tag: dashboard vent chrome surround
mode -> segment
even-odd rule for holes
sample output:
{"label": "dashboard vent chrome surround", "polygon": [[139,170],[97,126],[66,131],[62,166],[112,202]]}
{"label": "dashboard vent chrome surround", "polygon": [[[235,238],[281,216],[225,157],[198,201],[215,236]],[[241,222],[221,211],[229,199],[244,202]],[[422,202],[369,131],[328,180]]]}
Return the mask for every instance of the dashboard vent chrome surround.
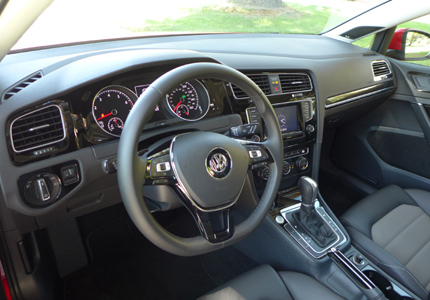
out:
{"label": "dashboard vent chrome surround", "polygon": [[43,75],[41,71],[37,71],[39,72],[34,73],[27,77],[22,80],[6,90],[7,91],[3,94],[2,101],[6,101],[7,100],[25,88],[39,79],[43,77]]}
{"label": "dashboard vent chrome surround", "polygon": [[46,107],[38,109],[20,116],[13,120],[10,126],[10,135],[12,148],[17,153],[27,151],[60,142],[66,138],[66,131],[63,113],[61,107],[57,105],[50,105]]}
{"label": "dashboard vent chrome surround", "polygon": [[[253,75],[246,75],[253,81],[257,84],[264,93],[264,94],[268,95],[271,93],[270,88],[268,77],[267,75],[251,74]],[[232,88],[233,96],[237,99],[249,99],[249,96],[243,91],[240,88],[233,84],[230,84],[231,88]]]}
{"label": "dashboard vent chrome surround", "polygon": [[378,60],[376,61],[372,61],[372,68],[374,79],[374,81],[379,81],[385,79],[387,79],[389,75],[393,74],[392,73],[386,61],[384,60]]}
{"label": "dashboard vent chrome surround", "polygon": [[[301,73],[269,73],[267,74],[248,74],[247,76],[258,85],[265,95],[277,95],[297,93],[307,92],[313,90],[312,83],[310,78],[307,74]],[[234,99],[242,100],[249,99],[249,96],[244,93],[240,88],[232,84],[230,84]],[[280,91],[271,86],[271,81],[277,81],[276,84],[280,83]]]}
{"label": "dashboard vent chrome surround", "polygon": [[312,85],[309,76],[305,74],[279,74],[280,83],[281,85],[282,93],[294,93],[311,91],[312,89]]}

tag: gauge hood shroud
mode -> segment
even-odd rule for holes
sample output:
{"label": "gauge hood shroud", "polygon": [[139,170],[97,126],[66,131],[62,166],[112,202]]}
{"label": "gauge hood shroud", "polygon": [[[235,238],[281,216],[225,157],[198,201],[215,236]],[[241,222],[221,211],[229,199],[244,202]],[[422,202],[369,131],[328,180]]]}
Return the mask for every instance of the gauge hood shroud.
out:
{"label": "gauge hood shroud", "polygon": [[[249,157],[245,148],[235,140],[220,134],[208,132],[196,132],[177,136],[172,142],[171,149],[171,160],[173,163],[173,169],[180,185],[187,191],[187,197],[201,209],[212,209],[220,207],[230,206],[238,199],[245,181],[249,163]],[[211,151],[218,148],[223,149],[229,153],[231,157],[231,169],[225,177],[221,178],[215,178],[208,173],[207,168],[207,161],[212,157],[208,157]],[[194,151],[190,151],[190,145],[195,145]]]}

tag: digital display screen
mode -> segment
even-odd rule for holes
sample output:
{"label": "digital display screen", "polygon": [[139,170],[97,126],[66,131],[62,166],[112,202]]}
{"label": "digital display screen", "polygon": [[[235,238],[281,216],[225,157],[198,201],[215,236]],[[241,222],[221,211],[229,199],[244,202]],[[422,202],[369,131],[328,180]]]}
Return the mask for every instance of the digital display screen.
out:
{"label": "digital display screen", "polygon": [[280,125],[281,133],[285,133],[299,130],[298,123],[298,116],[297,105],[288,105],[290,106],[275,107],[274,109],[278,119]]}
{"label": "digital display screen", "polygon": [[[139,98],[143,92],[147,89],[148,86],[149,88],[149,84],[144,84],[146,85],[142,85],[136,86],[134,87],[137,97]],[[155,109],[156,113],[157,112],[161,109],[159,109],[159,105],[157,105]]]}

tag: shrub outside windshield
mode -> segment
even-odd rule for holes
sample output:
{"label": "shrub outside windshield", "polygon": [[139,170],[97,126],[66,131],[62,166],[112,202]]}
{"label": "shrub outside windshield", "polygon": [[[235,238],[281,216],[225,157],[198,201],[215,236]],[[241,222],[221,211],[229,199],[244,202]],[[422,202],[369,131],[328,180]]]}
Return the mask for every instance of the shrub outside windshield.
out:
{"label": "shrub outside windshield", "polygon": [[226,32],[247,33],[286,33],[317,34],[325,31],[385,1],[378,0],[229,0],[120,0],[55,0],[11,50],[89,41],[121,38],[192,33],[222,33]]}

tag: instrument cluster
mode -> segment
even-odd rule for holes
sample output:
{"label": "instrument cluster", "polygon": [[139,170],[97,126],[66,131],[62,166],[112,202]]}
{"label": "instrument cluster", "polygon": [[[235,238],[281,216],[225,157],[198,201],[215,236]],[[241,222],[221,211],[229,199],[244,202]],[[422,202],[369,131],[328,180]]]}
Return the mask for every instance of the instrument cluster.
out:
{"label": "instrument cluster", "polygon": [[[173,89],[162,98],[155,109],[153,118],[150,123],[155,121],[158,124],[181,122],[191,122],[200,120],[206,117],[221,115],[224,107],[224,101],[225,93],[222,82],[203,80],[194,80],[182,83]],[[133,82],[127,82],[115,81],[104,87],[94,94],[92,101],[89,121],[95,126],[96,131],[109,136],[116,137],[120,136],[127,118],[135,103],[139,100],[141,96],[150,85]]]}

